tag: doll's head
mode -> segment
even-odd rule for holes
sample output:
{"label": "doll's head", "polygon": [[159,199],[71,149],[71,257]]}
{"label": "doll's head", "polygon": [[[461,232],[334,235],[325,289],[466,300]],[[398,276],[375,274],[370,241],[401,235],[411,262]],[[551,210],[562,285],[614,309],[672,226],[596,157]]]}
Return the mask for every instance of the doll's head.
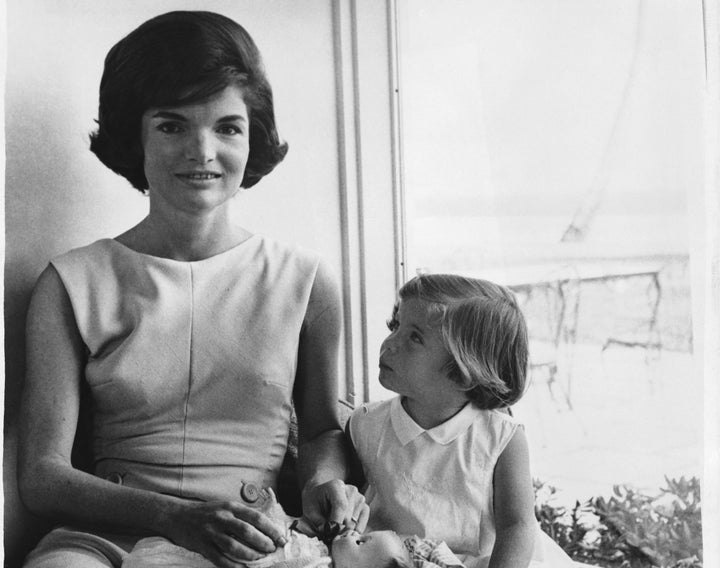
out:
{"label": "doll's head", "polygon": [[510,406],[519,400],[525,392],[528,360],[528,337],[525,319],[511,291],[504,287],[485,280],[446,274],[424,274],[411,279],[399,290],[399,302],[395,306],[389,326],[393,330],[396,326],[401,306],[405,303],[425,310],[427,328],[438,333],[446,354],[444,369],[448,377],[465,391],[469,400],[481,408],[490,409]]}
{"label": "doll's head", "polygon": [[393,531],[375,531],[362,534],[355,531],[349,531],[340,535],[333,540],[331,548],[331,555],[334,568],[411,568],[410,557],[401,537]]}

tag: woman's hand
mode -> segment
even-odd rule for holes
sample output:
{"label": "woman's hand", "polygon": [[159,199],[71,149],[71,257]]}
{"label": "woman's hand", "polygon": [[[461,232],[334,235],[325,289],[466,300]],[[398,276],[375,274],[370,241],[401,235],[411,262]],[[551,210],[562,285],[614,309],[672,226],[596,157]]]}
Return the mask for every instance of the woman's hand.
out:
{"label": "woman's hand", "polygon": [[304,516],[316,530],[320,534],[326,521],[361,532],[365,530],[369,516],[369,509],[364,497],[355,486],[346,484],[340,480],[336,479],[317,485],[307,484],[302,494]]}
{"label": "woman's hand", "polygon": [[284,526],[277,524],[261,512],[237,502],[190,502],[186,501],[181,503],[178,511],[174,511],[171,519],[167,520],[167,536],[176,544],[199,553],[221,568],[234,568],[246,561],[257,560],[286,543]]}

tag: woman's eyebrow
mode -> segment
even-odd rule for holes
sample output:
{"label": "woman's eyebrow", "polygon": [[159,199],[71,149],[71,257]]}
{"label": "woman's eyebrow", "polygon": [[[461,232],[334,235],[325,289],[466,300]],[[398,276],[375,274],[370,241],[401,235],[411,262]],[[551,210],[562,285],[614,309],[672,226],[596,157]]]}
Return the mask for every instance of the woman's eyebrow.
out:
{"label": "woman's eyebrow", "polygon": [[[160,110],[153,114],[151,118],[169,119],[173,120],[184,121],[189,120],[181,114],[169,111]],[[239,114],[232,114],[220,118],[215,122],[230,122],[234,121],[247,122],[247,118],[243,115]]]}
{"label": "woman's eyebrow", "polygon": [[244,122],[248,121],[246,117],[242,115],[230,115],[219,118],[217,121],[218,122],[239,121]]}
{"label": "woman's eyebrow", "polygon": [[184,121],[188,120],[183,115],[176,113],[168,111],[158,111],[153,114],[151,118],[158,118]]}

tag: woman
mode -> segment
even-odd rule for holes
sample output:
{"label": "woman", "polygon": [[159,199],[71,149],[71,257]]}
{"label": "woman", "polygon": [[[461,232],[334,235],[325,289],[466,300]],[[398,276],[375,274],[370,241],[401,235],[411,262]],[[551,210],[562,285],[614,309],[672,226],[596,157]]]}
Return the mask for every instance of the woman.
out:
{"label": "woman", "polygon": [[[40,277],[29,307],[27,338],[28,348],[18,469],[20,494],[30,511],[58,519],[64,525],[48,534],[28,558],[26,566],[118,566],[141,534],[157,534],[202,554],[218,566],[237,566],[241,560],[256,560],[283,543],[282,533],[267,517],[241,500],[252,501],[253,487],[275,487],[287,440],[292,402],[297,411],[300,432],[299,473],[305,515],[318,526],[324,520],[364,528],[368,510],[357,491],[341,482],[347,472],[336,411],[336,364],[340,324],[338,288],[316,256],[250,233],[234,222],[229,204],[240,188],[253,186],[282,160],[288,148],[275,128],[272,93],[256,46],[243,27],[222,15],[204,12],[173,12],[150,19],[114,46],[107,56],[101,84],[98,129],[91,137],[91,150],[105,164],[149,196],[149,214],[140,223],[114,239],[105,239],[55,258]],[[88,384],[93,416],[94,474],[74,469],[70,457],[80,409],[80,391]]]}

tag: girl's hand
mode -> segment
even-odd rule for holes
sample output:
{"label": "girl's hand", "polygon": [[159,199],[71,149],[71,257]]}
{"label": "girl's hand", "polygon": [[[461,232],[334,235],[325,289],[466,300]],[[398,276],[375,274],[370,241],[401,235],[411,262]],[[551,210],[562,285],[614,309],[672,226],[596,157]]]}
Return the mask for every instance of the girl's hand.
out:
{"label": "girl's hand", "polygon": [[361,532],[365,530],[369,516],[369,509],[364,497],[355,486],[346,484],[338,478],[318,485],[307,484],[302,494],[304,516],[315,529],[316,533],[320,534],[326,522],[334,523],[339,526],[344,526]]}
{"label": "girl's hand", "polygon": [[235,501],[220,502],[185,502],[181,504],[180,509],[169,524],[167,535],[176,544],[199,553],[221,568],[234,568],[246,561],[258,560],[286,543],[284,527],[277,524],[261,512]]}

